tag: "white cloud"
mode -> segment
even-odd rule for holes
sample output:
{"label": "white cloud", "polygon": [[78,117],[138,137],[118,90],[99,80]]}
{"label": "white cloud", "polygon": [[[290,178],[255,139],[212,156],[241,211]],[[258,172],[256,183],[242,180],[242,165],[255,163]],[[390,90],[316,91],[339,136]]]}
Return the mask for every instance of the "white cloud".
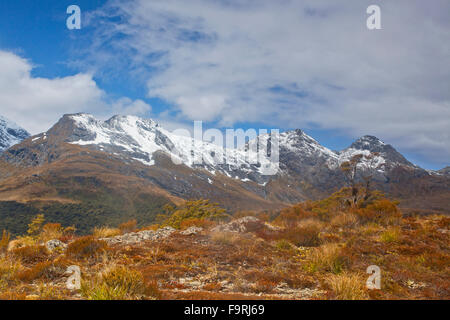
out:
{"label": "white cloud", "polygon": [[150,113],[152,109],[150,105],[139,99],[134,101],[127,97],[123,97],[112,103],[111,109],[113,114],[129,115],[144,116],[144,117]]}
{"label": "white cloud", "polygon": [[143,115],[151,110],[151,106],[140,100],[133,101],[128,98],[121,98],[111,103],[106,102],[108,96],[97,85],[90,74],[82,73],[67,77],[50,79],[33,77],[30,73],[33,65],[28,61],[10,52],[0,51],[0,114],[14,121],[33,134],[47,130],[64,114],[69,113],[86,112],[98,115],[109,116],[113,114],[132,114]]}
{"label": "white cloud", "polygon": [[[341,130],[351,135],[373,134],[406,150],[428,155],[429,159],[444,162],[450,158],[450,46],[448,39],[450,3],[446,0],[427,2],[417,0],[379,1],[382,11],[382,31],[369,31],[366,27],[366,8],[374,1],[354,0],[337,2],[333,0],[282,1],[264,0],[253,1],[181,0],[135,0],[131,1],[113,0],[90,18],[95,30],[91,58],[101,68],[103,58],[95,60],[95,55],[102,57],[108,53],[101,48],[113,48],[114,63],[125,61],[138,75],[147,74],[148,94],[173,103],[179,117],[192,120],[215,120],[224,126],[237,122],[256,121],[283,128],[316,126],[320,128]],[[119,15],[122,19],[108,20]]]}

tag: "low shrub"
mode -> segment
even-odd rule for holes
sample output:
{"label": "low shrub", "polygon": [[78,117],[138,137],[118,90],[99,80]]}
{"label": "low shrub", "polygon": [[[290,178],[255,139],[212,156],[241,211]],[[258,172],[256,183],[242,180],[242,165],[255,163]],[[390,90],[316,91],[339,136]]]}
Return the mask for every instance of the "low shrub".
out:
{"label": "low shrub", "polygon": [[30,245],[32,246],[27,246],[15,249],[11,251],[12,255],[21,259],[22,262],[26,264],[32,264],[42,262],[47,260],[49,254],[45,246],[35,245]]}
{"label": "low shrub", "polygon": [[320,245],[321,241],[319,236],[320,230],[317,226],[311,225],[309,226],[300,226],[292,228],[287,229],[282,233],[281,237],[286,240],[297,246],[308,247],[315,247]]}
{"label": "low shrub", "polygon": [[48,261],[44,261],[46,262],[41,262],[35,265],[31,269],[24,270],[18,273],[16,279],[26,282],[32,281],[38,279],[46,280],[51,281],[63,276],[67,268],[70,264],[63,261],[53,261],[55,262]]}
{"label": "low shrub", "polygon": [[130,233],[135,231],[137,227],[137,221],[134,219],[133,219],[119,225],[119,227],[118,227],[122,234]]}
{"label": "low shrub", "polygon": [[212,221],[206,219],[194,218],[188,218],[190,219],[183,220],[180,224],[180,229],[183,230],[187,229],[191,227],[200,227],[204,229],[209,229],[216,225],[216,223]]}
{"label": "low shrub", "polygon": [[66,251],[66,255],[71,258],[76,259],[83,259],[95,257],[101,253],[106,251],[108,247],[105,241],[98,240],[91,236],[86,236],[76,240],[69,244]]}
{"label": "low shrub", "polygon": [[357,209],[354,212],[362,223],[374,222],[383,225],[399,225],[402,215],[401,211],[397,207],[398,202],[393,201],[386,199],[378,199],[367,205],[366,207]]}
{"label": "low shrub", "polygon": [[63,236],[64,230],[64,228],[58,223],[48,223],[43,226],[42,230],[39,235],[39,240],[46,242],[47,241],[55,239],[59,239]]}
{"label": "low shrub", "polygon": [[194,219],[205,219],[213,221],[217,221],[229,219],[229,215],[225,214],[226,210],[218,206],[218,204],[212,203],[208,200],[200,200],[186,201],[183,205],[177,208],[167,208],[167,212],[166,215],[161,215],[157,218],[163,221],[163,226],[170,226],[176,229],[180,229],[183,221]]}

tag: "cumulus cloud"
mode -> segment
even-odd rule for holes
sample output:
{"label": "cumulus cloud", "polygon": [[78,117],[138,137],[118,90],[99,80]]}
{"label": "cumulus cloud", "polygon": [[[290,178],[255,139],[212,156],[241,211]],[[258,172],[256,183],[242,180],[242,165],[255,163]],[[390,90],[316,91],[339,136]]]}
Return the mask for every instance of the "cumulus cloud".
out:
{"label": "cumulus cloud", "polygon": [[133,101],[128,98],[121,98],[116,101],[108,102],[108,97],[97,85],[91,74],[80,73],[73,76],[52,79],[33,77],[31,71],[33,67],[30,62],[10,52],[0,51],[0,114],[12,120],[34,134],[40,132],[45,131],[57,121],[61,115],[68,113],[86,112],[101,116],[106,116],[114,114],[130,114],[143,115],[151,110],[151,106],[140,100]]}
{"label": "cumulus cloud", "polygon": [[450,158],[450,46],[448,39],[450,2],[444,0],[425,2],[417,0],[379,1],[382,11],[382,30],[370,31],[366,28],[366,9],[374,1],[354,0],[337,2],[333,0],[280,1],[266,0],[192,0],[188,2],[181,0],[148,1],[144,0],[112,0],[90,18],[94,30],[91,50],[96,53],[90,57],[100,69],[104,59],[94,59],[111,53],[101,49],[114,50],[114,63],[123,62],[139,75],[146,74],[149,96],[161,98],[173,104],[175,112],[183,119],[216,121],[220,125],[231,125],[237,122],[259,122],[283,128],[308,127],[339,130],[350,135],[374,134],[406,150],[443,162]]}

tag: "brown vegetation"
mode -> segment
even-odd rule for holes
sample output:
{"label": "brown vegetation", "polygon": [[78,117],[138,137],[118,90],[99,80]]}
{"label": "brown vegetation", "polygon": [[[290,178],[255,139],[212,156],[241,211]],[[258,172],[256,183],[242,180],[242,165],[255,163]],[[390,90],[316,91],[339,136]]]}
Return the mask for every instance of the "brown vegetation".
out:
{"label": "brown vegetation", "polygon": [[[10,239],[5,231],[0,244],[0,298],[7,299],[203,299],[450,299],[450,280],[449,217],[440,215],[403,217],[395,202],[387,199],[377,192],[371,192],[369,197],[352,203],[352,188],[346,188],[325,199],[302,203],[280,211],[276,216],[265,215],[265,220],[244,232],[217,231],[213,228],[225,217],[220,209],[206,201],[193,201],[176,209],[168,209],[158,224],[140,230],[152,230],[169,225],[184,230],[192,226],[201,227],[203,231],[189,236],[177,231],[168,237],[129,244],[108,245],[99,239],[119,235],[122,230],[105,227],[94,229],[94,235],[65,240],[68,245],[66,250],[49,252],[42,243],[51,237],[64,239],[64,231],[56,224],[37,224],[39,232],[15,240],[21,245],[8,251]],[[70,265],[79,265],[82,271],[82,287],[80,291],[71,291],[65,288],[66,268]],[[368,277],[366,270],[372,264],[381,268],[381,290],[367,290],[365,283]],[[136,229],[134,222],[123,228],[122,232]],[[259,216],[248,212],[239,216]]]}

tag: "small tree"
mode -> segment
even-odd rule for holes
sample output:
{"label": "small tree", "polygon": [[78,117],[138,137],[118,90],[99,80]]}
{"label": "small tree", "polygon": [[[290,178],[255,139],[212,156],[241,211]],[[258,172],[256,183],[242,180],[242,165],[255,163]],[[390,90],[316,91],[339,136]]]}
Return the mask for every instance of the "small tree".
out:
{"label": "small tree", "polygon": [[[380,166],[375,167],[378,160],[379,153],[371,153],[368,155],[358,154],[353,156],[350,160],[342,163],[340,167],[344,175],[351,190],[351,201],[350,199],[351,206],[356,206],[361,197],[366,201],[369,200],[372,193],[371,190],[371,183],[373,179],[374,172],[372,168],[376,169]],[[360,176],[363,181],[364,189],[364,193],[362,196],[361,189],[361,185],[357,181],[358,166],[363,162],[361,161],[364,160],[368,163],[368,170],[361,171]]]}
{"label": "small tree", "polygon": [[28,230],[27,231],[28,235],[34,238],[36,238],[40,233],[42,229],[45,218],[43,214],[38,214],[32,221],[28,226]]}
{"label": "small tree", "polygon": [[354,206],[356,205],[358,198],[359,190],[356,182],[356,178],[358,166],[364,156],[363,154],[358,154],[353,156],[350,160],[342,163],[340,167],[348,183],[351,190],[351,205]]}
{"label": "small tree", "polygon": [[10,240],[11,235],[10,234],[8,231],[4,230],[3,229],[2,237],[0,241],[0,252],[3,252],[7,250]]}

